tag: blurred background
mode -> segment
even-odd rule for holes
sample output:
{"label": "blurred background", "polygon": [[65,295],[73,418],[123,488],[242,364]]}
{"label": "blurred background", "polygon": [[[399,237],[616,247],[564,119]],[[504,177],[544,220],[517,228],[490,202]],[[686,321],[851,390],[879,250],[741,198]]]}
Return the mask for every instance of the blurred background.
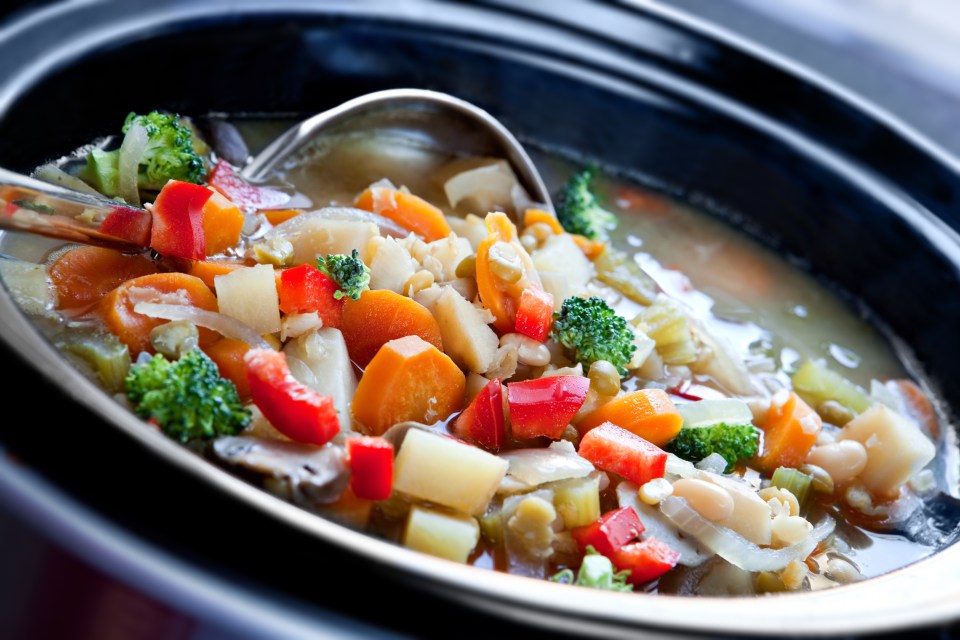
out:
{"label": "blurred background", "polygon": [[[778,53],[784,58],[823,75],[883,109],[960,158],[960,14],[958,0],[632,0],[639,6],[658,6],[689,15]],[[126,638],[175,640],[262,637],[263,629],[227,627],[210,620],[194,619],[122,582],[117,582],[20,522],[15,509],[0,503],[0,567],[0,638]],[[59,3],[53,0],[0,0],[0,38],[5,26],[31,12],[50,10]],[[376,637],[380,630],[332,616],[314,637]],[[931,630],[929,637],[957,637],[955,628]]]}

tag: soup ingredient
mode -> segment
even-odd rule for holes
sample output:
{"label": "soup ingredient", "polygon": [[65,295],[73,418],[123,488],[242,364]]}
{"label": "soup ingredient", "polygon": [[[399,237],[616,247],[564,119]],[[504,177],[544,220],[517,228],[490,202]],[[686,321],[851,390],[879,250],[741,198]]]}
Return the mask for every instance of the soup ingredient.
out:
{"label": "soup ingredient", "polygon": [[466,514],[479,515],[485,511],[508,469],[507,461],[474,446],[418,428],[411,428],[405,435],[395,461],[394,489],[412,497],[448,507]]}
{"label": "soup ingredient", "polygon": [[331,327],[321,327],[309,331],[294,339],[288,339],[282,349],[287,358],[288,366],[295,377],[309,387],[332,399],[337,413],[341,428],[344,432],[353,431],[353,418],[350,408],[357,386],[355,369],[350,360],[342,334],[339,330]]}
{"label": "soup ingredient", "polygon": [[365,367],[384,344],[391,340],[415,334],[440,350],[443,345],[440,328],[435,318],[426,307],[408,297],[386,290],[370,290],[362,293],[359,299],[346,298],[342,313],[341,328],[351,357],[358,366]]}
{"label": "soup ingredient", "polygon": [[396,423],[407,421],[433,423],[445,419],[462,407],[465,395],[465,376],[450,357],[417,335],[410,335],[386,342],[367,365],[357,387],[352,406],[354,416],[370,434],[380,435]]}
{"label": "soup ingredient", "polygon": [[642,438],[658,447],[662,447],[676,437],[683,424],[683,418],[666,392],[660,389],[653,388],[631,391],[618,396],[597,407],[578,422],[577,427],[582,434],[606,422],[612,423]]}
{"label": "soup ingredient", "polygon": [[207,256],[203,222],[205,205],[214,192],[207,187],[182,181],[171,181],[164,186],[153,204],[152,212],[153,218],[150,241],[150,247],[160,254],[192,260],[202,260]]}
{"label": "soup ingredient", "polygon": [[858,413],[865,411],[870,407],[872,403],[867,393],[859,387],[840,374],[827,368],[823,361],[813,360],[808,360],[794,373],[791,379],[794,390],[805,400],[815,408],[828,401],[832,400]]}
{"label": "soup ingredient", "polygon": [[240,239],[245,218],[239,207],[224,196],[218,192],[214,192],[204,205],[202,211],[202,224],[205,243],[205,253],[209,256],[220,254],[236,246]]}
{"label": "soup ingredient", "polygon": [[184,443],[198,439],[208,439],[220,435],[235,435],[250,422],[250,413],[239,400],[235,386],[220,376],[216,364],[202,351],[194,349],[172,362],[161,354],[155,354],[147,361],[133,365],[125,380],[126,395],[138,416],[152,420],[170,437]]}
{"label": "soup ingredient", "polygon": [[345,443],[349,467],[351,471],[350,487],[358,498],[370,500],[386,500],[392,493],[394,458],[394,449],[392,444],[380,438],[360,436],[347,438]]}
{"label": "soup ingredient", "polygon": [[475,270],[477,288],[482,305],[494,315],[494,328],[502,334],[514,331],[517,309],[524,290],[530,285],[543,286],[531,257],[519,241],[516,228],[504,212],[490,212],[485,219],[488,234],[479,244],[476,251]]}
{"label": "soup ingredient", "polygon": [[246,210],[275,209],[281,207],[290,201],[290,196],[283,192],[269,187],[253,185],[242,178],[234,166],[223,159],[219,159],[207,179],[208,184],[238,206]]}
{"label": "soup ingredient", "polygon": [[304,264],[281,271],[278,284],[279,308],[285,314],[298,314],[316,312],[326,327],[340,328],[342,313],[344,303],[343,296],[337,299],[336,294],[340,292],[335,281],[310,264]]}
{"label": "soup ingredient", "polygon": [[476,546],[479,540],[480,530],[476,519],[462,514],[451,513],[421,506],[414,506],[410,509],[403,537],[403,543],[406,547],[456,562],[465,563],[470,553]]}
{"label": "soup ingredient", "polygon": [[354,300],[359,300],[361,293],[369,289],[370,275],[370,270],[359,257],[358,251],[354,249],[350,256],[335,254],[317,258],[317,269],[330,278],[337,286],[338,290],[334,292],[334,297],[337,301],[347,296]]}
{"label": "soup ingredient", "polygon": [[704,517],[712,521],[718,522],[726,520],[732,515],[734,508],[734,502],[731,494],[715,484],[696,478],[680,478],[673,483],[672,494],[683,498],[699,513]]}
{"label": "soup ingredient", "polygon": [[712,454],[720,454],[726,463],[725,472],[730,473],[740,461],[752,459],[757,454],[759,443],[759,431],[750,423],[731,424],[727,423],[715,423],[704,426],[683,427],[667,447],[668,451],[687,461],[698,462]]}
{"label": "soup ingredient", "polygon": [[220,313],[238,320],[259,334],[268,334],[280,331],[281,321],[275,269],[270,265],[256,265],[249,267],[240,267],[224,275],[214,276],[215,287]]}
{"label": "soup ingredient", "polygon": [[783,389],[773,395],[768,411],[756,420],[756,424],[764,433],[762,453],[758,461],[759,468],[771,474],[777,467],[789,467],[796,468],[803,464],[817,440],[822,427],[821,418],[800,397],[796,392]]}
{"label": "soup ingredient", "polygon": [[97,229],[102,233],[122,239],[138,246],[145,247],[149,245],[152,223],[152,216],[150,212],[143,209],[118,205],[113,208]]}
{"label": "soup ingredient", "polygon": [[503,402],[502,384],[499,377],[489,381],[458,416],[453,425],[453,432],[457,437],[480,445],[489,449],[497,450],[506,443],[506,432]]}
{"label": "soup ingredient", "polygon": [[357,208],[377,214],[395,222],[422,237],[427,243],[444,238],[451,234],[451,229],[442,211],[434,205],[414,194],[385,185],[373,185],[361,193],[353,203]]}
{"label": "soup ingredient", "polygon": [[198,184],[202,182],[206,173],[204,160],[195,150],[192,131],[177,114],[165,113],[154,110],[145,115],[128,114],[122,130],[126,134],[132,126],[139,125],[146,130],[148,141],[147,146],[139,160],[138,186],[142,189],[151,190],[159,190],[170,180],[180,180]]}
{"label": "soup ingredient", "polygon": [[624,545],[640,536],[646,530],[635,510],[629,506],[623,506],[604,513],[597,521],[588,525],[571,529],[571,534],[577,542],[581,549],[586,550],[592,548],[604,556],[611,556]]}
{"label": "soup ingredient", "polygon": [[57,341],[57,347],[85,361],[93,370],[101,382],[108,391],[116,393],[122,391],[125,383],[125,379],[130,370],[131,360],[128,348],[111,334],[99,335],[83,334],[79,335],[69,335],[61,341]]}
{"label": "soup ingredient", "polygon": [[615,552],[612,559],[617,570],[630,572],[627,579],[630,583],[636,586],[660,577],[676,566],[680,558],[680,554],[665,543],[654,537],[648,537],[642,540],[626,544]]}
{"label": "soup ingredient", "polygon": [[643,328],[646,335],[655,342],[657,352],[666,364],[675,365],[684,365],[693,363],[697,358],[699,350],[692,334],[687,313],[679,301],[664,295],[658,295],[650,306],[641,311],[633,322]]}
{"label": "soup ingredient", "polygon": [[522,292],[517,310],[515,325],[515,331],[539,342],[545,342],[549,335],[553,318],[553,299],[552,295],[535,286],[530,286]]}
{"label": "soup ingredient", "polygon": [[590,386],[590,379],[584,376],[564,375],[553,376],[508,383],[507,392],[511,432],[514,438],[523,440],[544,436],[556,441],[584,403]]}
{"label": "soup ingredient", "polygon": [[444,351],[461,366],[472,372],[485,373],[490,370],[494,362],[500,342],[496,334],[488,325],[489,318],[483,309],[471,303],[452,286],[444,286],[440,294],[430,308],[436,319],[441,332]]}
{"label": "soup ingredient", "polygon": [[296,380],[290,372],[284,353],[269,349],[253,348],[244,355],[252,401],[276,430],[294,441],[318,445],[326,444],[341,430],[333,401],[329,396],[325,396]]}
{"label": "soup ingredient", "polygon": [[48,268],[47,272],[55,290],[57,307],[66,310],[81,310],[89,308],[107,293],[130,279],[157,272],[157,268],[152,261],[142,255],[127,255],[111,249],[88,246],[74,248],[60,254]]}
{"label": "soup ingredient", "polygon": [[633,590],[633,586],[627,582],[629,571],[616,571],[611,561],[592,547],[587,548],[581,564],[576,573],[571,569],[565,569],[558,572],[549,578],[551,581],[613,591],[629,592]]}
{"label": "soup ingredient", "polygon": [[664,476],[667,457],[667,453],[652,443],[610,422],[606,422],[588,431],[582,438],[578,451],[580,455],[594,464],[597,468],[614,473],[635,483],[641,485],[652,479]]}
{"label": "soup ingredient", "polygon": [[577,362],[587,366],[598,360],[605,360],[615,365],[622,376],[627,374],[626,366],[631,360],[636,349],[634,332],[626,320],[601,298],[572,296],[563,301],[560,311],[554,314],[550,336],[569,351],[572,358]]}
{"label": "soup ingredient", "polygon": [[773,472],[770,481],[771,486],[788,491],[797,500],[797,511],[801,514],[805,512],[807,503],[813,486],[813,477],[797,469],[785,467],[780,467]]}
{"label": "soup ingredient", "polygon": [[609,233],[617,224],[616,216],[602,207],[592,189],[592,185],[597,170],[591,166],[572,175],[564,186],[559,195],[557,203],[557,217],[564,229],[569,233],[582,235],[591,240],[605,239]]}
{"label": "soup ingredient", "polygon": [[867,451],[863,444],[855,440],[842,440],[835,442],[828,443],[815,447],[806,458],[808,464],[814,465],[826,471],[835,485],[842,485],[853,479],[863,471],[867,463]]}
{"label": "soup ingredient", "polygon": [[251,347],[247,342],[232,338],[225,338],[220,339],[204,348],[204,352],[214,361],[222,377],[232,382],[236,388],[239,398],[245,403],[250,400],[250,388],[247,376],[244,357]]}

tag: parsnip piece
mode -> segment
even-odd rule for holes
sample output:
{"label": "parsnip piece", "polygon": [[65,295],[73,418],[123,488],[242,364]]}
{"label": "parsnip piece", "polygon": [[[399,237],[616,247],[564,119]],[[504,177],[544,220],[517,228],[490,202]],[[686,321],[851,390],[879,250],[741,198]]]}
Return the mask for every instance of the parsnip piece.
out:
{"label": "parsnip piece", "polygon": [[[570,296],[582,292],[595,274],[593,265],[580,249],[570,234],[560,234],[549,236],[542,246],[530,255],[544,285],[544,289],[553,295],[555,303],[560,302]],[[549,283],[544,279],[543,274],[555,274],[547,279]]]}
{"label": "parsnip piece", "polygon": [[342,432],[353,432],[350,405],[356,390],[357,382],[344,339],[340,330],[328,326],[290,341],[284,349],[292,375],[304,384],[333,399]]}
{"label": "parsnip piece", "polygon": [[251,267],[238,268],[228,274],[215,276],[214,281],[220,312],[243,322],[260,334],[274,333],[280,330],[280,320],[279,303],[274,270],[274,266],[262,264]]}
{"label": "parsnip piece", "polygon": [[867,464],[858,477],[872,494],[879,497],[892,497],[898,493],[902,485],[922,469],[936,456],[936,446],[921,432],[916,423],[881,404],[875,404],[845,425],[838,435],[838,440],[855,440],[863,444],[867,451]]}
{"label": "parsnip piece", "polygon": [[369,222],[322,219],[313,219],[305,223],[299,233],[289,238],[294,248],[294,264],[313,263],[319,255],[340,254],[350,255],[353,249],[361,250],[366,247],[369,239],[380,234],[376,225]]}
{"label": "parsnip piece", "polygon": [[453,514],[414,505],[410,510],[402,542],[406,547],[432,555],[462,563],[466,562],[479,540],[480,528],[475,518],[459,514]]}
{"label": "parsnip piece", "polygon": [[499,343],[496,333],[486,324],[483,312],[465,299],[453,287],[445,287],[432,310],[439,325],[445,352],[461,367],[465,367],[470,371],[480,373],[486,372],[493,363]]}
{"label": "parsnip piece", "polygon": [[395,459],[394,489],[415,498],[436,503],[472,515],[478,515],[485,510],[507,470],[509,462],[480,449],[440,435],[412,428],[407,434]]}
{"label": "parsnip piece", "polygon": [[716,523],[731,529],[750,541],[762,546],[770,545],[772,540],[772,529],[771,508],[752,490],[738,481],[710,472],[700,471],[698,478],[713,483],[728,491],[734,502],[733,511],[729,517]]}
{"label": "parsnip piece", "polygon": [[417,262],[412,257],[409,252],[392,237],[385,237],[377,249],[369,265],[370,269],[370,289],[387,289],[397,293],[402,293],[405,284],[418,268]]}

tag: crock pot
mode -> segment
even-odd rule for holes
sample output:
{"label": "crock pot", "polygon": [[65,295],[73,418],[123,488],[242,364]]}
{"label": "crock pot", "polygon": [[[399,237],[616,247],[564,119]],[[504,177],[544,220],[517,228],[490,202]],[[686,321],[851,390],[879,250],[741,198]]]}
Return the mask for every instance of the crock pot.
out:
{"label": "crock pot", "polygon": [[[101,135],[132,110],[310,115],[364,92],[395,87],[429,88],[457,95],[493,113],[525,142],[586,158],[728,221],[811,271],[894,336],[914,371],[934,384],[948,419],[960,402],[960,235],[960,162],[903,124],[808,71],[683,15],[646,5],[605,2],[513,2],[222,0],[149,2],[70,2],[38,8],[6,27],[0,45],[0,166],[26,172]],[[377,629],[422,636],[520,631],[610,636],[850,636],[947,626],[960,618],[960,545],[948,545],[932,557],[888,574],[831,590],[753,598],[696,598],[574,589],[449,563],[367,537],[289,505],[206,463],[129,415],[64,362],[2,291],[0,309],[8,402],[17,402],[16,415],[1,426],[0,497],[25,519],[99,566],[192,613],[216,615],[275,637],[321,633],[332,620],[359,635]],[[958,469],[945,470],[955,484]]]}

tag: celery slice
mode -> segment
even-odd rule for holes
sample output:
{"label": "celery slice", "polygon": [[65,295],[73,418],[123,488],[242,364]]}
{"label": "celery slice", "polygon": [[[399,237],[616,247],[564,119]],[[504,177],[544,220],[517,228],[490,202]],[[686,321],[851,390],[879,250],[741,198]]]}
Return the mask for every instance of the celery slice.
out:
{"label": "celery slice", "polygon": [[808,360],[792,376],[793,389],[807,402],[814,408],[826,401],[833,400],[850,409],[859,413],[866,411],[873,403],[867,393],[861,388],[840,374],[827,368],[823,362]]}
{"label": "celery slice", "polygon": [[648,336],[655,341],[657,350],[665,363],[674,365],[689,364],[697,359],[698,350],[691,331],[686,313],[678,302],[661,294],[649,307],[645,309],[634,319],[634,323],[642,328]]}
{"label": "celery slice", "polygon": [[751,424],[754,416],[747,404],[741,400],[733,398],[726,398],[722,399],[710,399],[677,404],[677,409],[683,418],[683,428],[699,427],[717,423],[738,424]]}
{"label": "celery slice", "polygon": [[131,360],[128,348],[112,335],[100,336],[71,336],[60,346],[64,350],[86,361],[97,374],[106,389],[111,392],[116,392],[122,390],[125,378],[129,371],[131,364]]}
{"label": "celery slice", "polygon": [[809,497],[813,481],[812,477],[796,469],[787,467],[779,467],[774,472],[771,478],[771,485],[779,488],[788,490],[797,498],[800,508],[801,514],[804,513]]}

